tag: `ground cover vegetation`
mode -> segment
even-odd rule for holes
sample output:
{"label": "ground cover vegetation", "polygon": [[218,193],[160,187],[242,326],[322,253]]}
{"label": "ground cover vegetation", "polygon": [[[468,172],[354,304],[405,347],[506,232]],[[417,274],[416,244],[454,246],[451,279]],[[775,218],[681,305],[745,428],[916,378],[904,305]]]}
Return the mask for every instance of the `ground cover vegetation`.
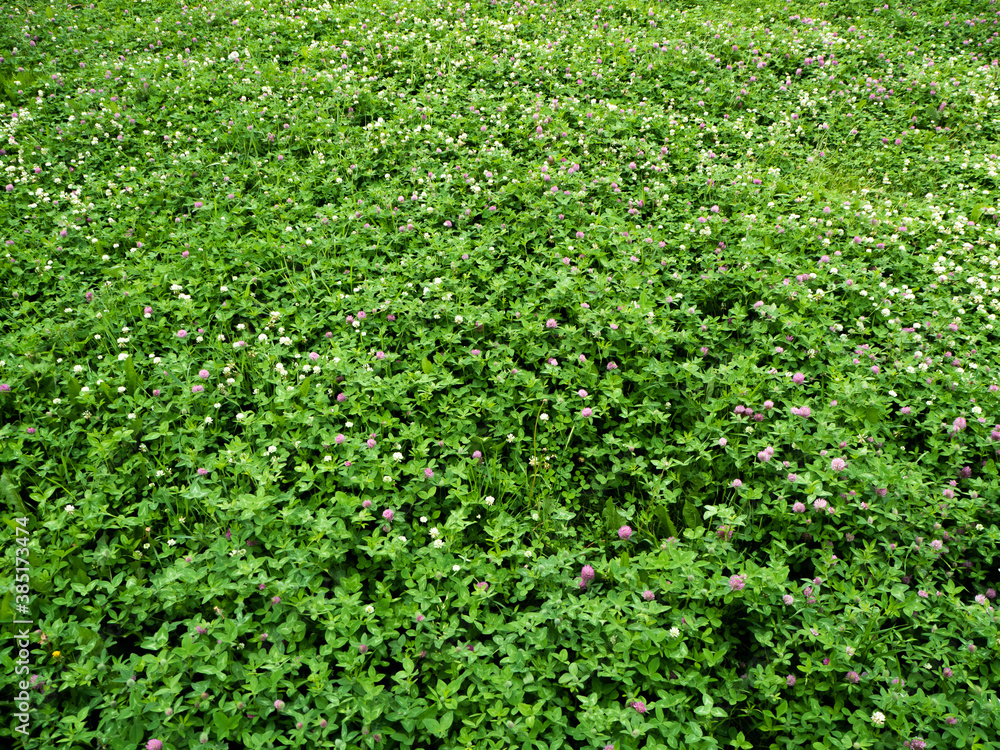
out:
{"label": "ground cover vegetation", "polygon": [[8,2],[0,12],[0,490],[5,518],[0,620],[12,639],[17,618],[32,621],[25,676],[15,649],[0,655],[7,685],[28,681],[30,719],[0,728],[25,748],[679,748],[998,748],[998,421],[998,157],[1000,7],[992,2],[510,2],[168,2],[108,0],[77,3]]}

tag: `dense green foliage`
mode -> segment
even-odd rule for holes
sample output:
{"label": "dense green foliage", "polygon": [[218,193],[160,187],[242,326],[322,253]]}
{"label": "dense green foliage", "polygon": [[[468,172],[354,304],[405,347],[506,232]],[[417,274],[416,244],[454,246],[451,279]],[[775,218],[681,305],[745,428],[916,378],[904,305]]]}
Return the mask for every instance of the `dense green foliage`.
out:
{"label": "dense green foliage", "polygon": [[0,619],[9,642],[30,619],[28,656],[2,652],[4,683],[30,696],[27,718],[0,727],[24,749],[75,748],[588,748],[1000,748],[996,614],[1000,428],[998,230],[1000,12],[993,2],[920,2],[860,8],[857,3],[525,2],[179,3],[154,0],[9,4],[0,13],[0,501],[4,510]]}

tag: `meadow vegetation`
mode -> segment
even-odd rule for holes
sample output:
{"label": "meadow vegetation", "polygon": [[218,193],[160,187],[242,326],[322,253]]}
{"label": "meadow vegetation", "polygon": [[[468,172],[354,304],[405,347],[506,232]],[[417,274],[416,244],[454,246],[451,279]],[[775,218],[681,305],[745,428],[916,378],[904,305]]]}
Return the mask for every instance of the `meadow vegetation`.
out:
{"label": "meadow vegetation", "polygon": [[449,749],[1000,748],[996,611],[1000,428],[998,226],[1000,7],[992,0],[891,2],[404,1],[59,2],[7,2],[0,12],[0,493],[4,514],[0,617],[7,642],[30,620],[28,658],[3,650],[4,683],[30,695],[28,716],[0,728],[26,750],[225,748]]}

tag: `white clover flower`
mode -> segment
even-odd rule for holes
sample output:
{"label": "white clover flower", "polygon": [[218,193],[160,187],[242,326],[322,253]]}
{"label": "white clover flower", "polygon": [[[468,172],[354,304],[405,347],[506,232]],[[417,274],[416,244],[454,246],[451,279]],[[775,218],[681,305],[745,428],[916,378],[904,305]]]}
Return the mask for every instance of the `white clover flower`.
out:
{"label": "white clover flower", "polygon": [[67,514],[73,514],[75,511],[75,506],[71,504],[67,504],[64,509]]}
{"label": "white clover flower", "polygon": [[669,636],[672,638],[678,638],[680,635],[680,629],[675,626],[669,629]]}
{"label": "white clover flower", "polygon": [[432,538],[436,538],[440,536],[440,532],[438,528],[436,527],[432,527],[429,531],[430,534]]}
{"label": "white clover flower", "polygon": [[548,421],[550,416],[546,413],[542,413],[539,417],[541,421]]}
{"label": "white clover flower", "polygon": [[486,505],[491,506],[494,504],[495,500],[496,499],[492,496],[487,496],[484,500],[484,501]]}
{"label": "white clover flower", "polygon": [[168,545],[172,547],[176,545],[176,543],[177,543],[175,539],[169,539],[167,543]]}
{"label": "white clover flower", "polygon": [[400,463],[403,459],[403,454],[400,452],[395,452],[392,456],[395,461]]}
{"label": "white clover flower", "polygon": [[445,542],[441,539],[436,539],[433,543],[434,547],[439,549],[443,547]]}
{"label": "white clover flower", "polygon": [[369,614],[373,614],[375,610],[374,606],[370,605],[369,605],[365,607],[365,613]]}
{"label": "white clover flower", "polygon": [[453,573],[454,572],[458,572],[461,570],[461,566],[457,564],[456,564],[452,566]]}
{"label": "white clover flower", "polygon": [[882,727],[884,725],[886,717],[883,713],[879,711],[874,711],[871,717],[871,720],[874,725],[878,727]]}

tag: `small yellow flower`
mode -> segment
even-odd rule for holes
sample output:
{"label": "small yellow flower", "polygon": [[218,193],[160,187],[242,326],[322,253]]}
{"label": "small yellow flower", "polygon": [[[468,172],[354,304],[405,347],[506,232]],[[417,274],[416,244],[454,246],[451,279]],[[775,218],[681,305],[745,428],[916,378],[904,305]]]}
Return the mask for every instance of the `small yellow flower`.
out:
{"label": "small yellow flower", "polygon": [[52,652],[52,657],[55,658],[60,658],[61,654],[61,652],[57,650]]}

